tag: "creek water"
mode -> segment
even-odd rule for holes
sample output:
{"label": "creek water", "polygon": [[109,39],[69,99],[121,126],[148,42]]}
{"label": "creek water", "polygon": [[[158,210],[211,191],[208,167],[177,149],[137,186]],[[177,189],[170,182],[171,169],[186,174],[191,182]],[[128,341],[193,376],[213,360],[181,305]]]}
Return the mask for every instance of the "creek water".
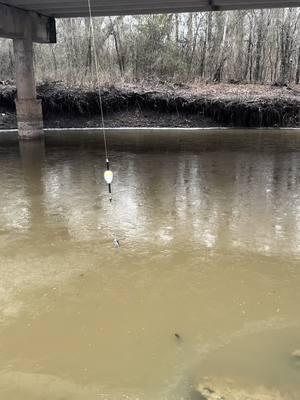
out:
{"label": "creek water", "polygon": [[[300,145],[293,140],[284,148],[274,148],[274,143],[249,142],[242,136],[224,147],[184,148],[171,151],[156,149],[129,149],[111,152],[111,164],[115,174],[112,205],[108,202],[107,188],[103,180],[103,151],[92,147],[73,148],[30,145],[0,148],[0,269],[0,398],[12,400],[105,399],[191,399],[194,387],[205,376],[228,378],[248,387],[262,386],[288,395],[289,399],[300,399],[300,367],[290,354],[300,347]],[[114,249],[113,240],[116,235],[122,246]]]}

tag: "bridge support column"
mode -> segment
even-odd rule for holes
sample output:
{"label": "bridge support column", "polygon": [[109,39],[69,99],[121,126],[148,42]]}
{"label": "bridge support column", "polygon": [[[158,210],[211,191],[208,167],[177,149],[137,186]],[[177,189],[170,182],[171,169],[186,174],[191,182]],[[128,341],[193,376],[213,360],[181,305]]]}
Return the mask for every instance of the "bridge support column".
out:
{"label": "bridge support column", "polygon": [[24,140],[31,139],[40,139],[43,134],[43,120],[41,100],[36,99],[36,86],[34,73],[33,56],[33,44],[31,34],[21,39],[14,39],[14,49],[16,69],[16,77],[17,91],[16,106],[19,138]]}
{"label": "bridge support column", "polygon": [[16,76],[17,92],[16,105],[19,135],[20,139],[38,139],[42,137],[43,131],[43,122],[41,101],[36,99],[36,87],[34,74],[33,55],[33,42],[44,43],[56,43],[56,30],[55,19],[51,17],[47,17],[35,12],[25,10],[5,4],[0,0],[0,37],[11,38],[14,42],[14,49],[16,69]]}

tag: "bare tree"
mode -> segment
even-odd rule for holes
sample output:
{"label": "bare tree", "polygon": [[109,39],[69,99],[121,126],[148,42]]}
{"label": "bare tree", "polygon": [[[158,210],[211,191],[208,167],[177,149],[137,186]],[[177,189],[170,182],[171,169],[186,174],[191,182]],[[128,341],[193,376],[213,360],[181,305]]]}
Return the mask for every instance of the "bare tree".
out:
{"label": "bare tree", "polygon": [[[119,78],[128,81],[144,79],[163,79],[182,81],[203,80],[272,83],[284,84],[299,83],[300,75],[300,8],[288,9],[258,10],[156,15],[143,16],[103,17],[94,19],[95,29],[96,54],[101,68],[101,77],[104,82],[114,81]],[[54,45],[35,45],[38,49],[38,55],[35,59],[38,80],[61,80],[71,84],[90,84],[94,82],[91,32],[89,18],[58,20],[58,43]],[[11,41],[0,39],[0,80],[11,79],[14,75],[14,61]]]}

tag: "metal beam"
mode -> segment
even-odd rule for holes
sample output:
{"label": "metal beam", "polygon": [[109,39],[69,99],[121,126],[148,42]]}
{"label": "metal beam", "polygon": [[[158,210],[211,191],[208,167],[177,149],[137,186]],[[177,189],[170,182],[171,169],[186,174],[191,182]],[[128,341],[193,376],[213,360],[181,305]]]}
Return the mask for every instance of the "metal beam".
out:
{"label": "metal beam", "polygon": [[55,19],[52,17],[45,16],[33,11],[27,11],[14,7],[0,3],[0,37],[15,39],[23,39],[29,35],[33,42],[46,43],[56,43],[56,34]]}

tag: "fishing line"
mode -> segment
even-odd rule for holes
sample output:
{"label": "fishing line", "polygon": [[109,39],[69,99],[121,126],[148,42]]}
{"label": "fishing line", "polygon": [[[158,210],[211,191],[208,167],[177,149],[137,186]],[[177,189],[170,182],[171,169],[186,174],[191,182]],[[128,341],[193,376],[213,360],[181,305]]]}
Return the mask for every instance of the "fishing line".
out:
{"label": "fishing line", "polygon": [[[107,138],[104,120],[103,104],[100,86],[100,80],[99,65],[96,50],[95,40],[94,25],[92,13],[91,0],[87,0],[88,2],[89,17],[90,27],[90,33],[92,40],[93,53],[94,57],[95,71],[98,90],[99,105],[101,117],[102,126],[103,140],[105,152],[106,166],[106,170],[104,173],[104,179],[108,186],[109,202],[112,203],[112,189],[113,173],[110,169],[110,166],[108,153]],[[115,247],[120,247],[120,243],[118,239],[114,235],[114,240],[113,242]]]}
{"label": "fishing line", "polygon": [[103,138],[105,150],[106,162],[108,162],[109,164],[108,157],[108,151],[107,146],[106,133],[104,121],[104,115],[103,110],[102,97],[100,88],[99,65],[97,57],[95,42],[94,26],[92,14],[91,1],[89,0],[88,1],[89,14],[90,30],[92,38],[93,50],[94,59],[96,76],[97,82],[98,92],[99,102],[101,117],[102,124]]}

